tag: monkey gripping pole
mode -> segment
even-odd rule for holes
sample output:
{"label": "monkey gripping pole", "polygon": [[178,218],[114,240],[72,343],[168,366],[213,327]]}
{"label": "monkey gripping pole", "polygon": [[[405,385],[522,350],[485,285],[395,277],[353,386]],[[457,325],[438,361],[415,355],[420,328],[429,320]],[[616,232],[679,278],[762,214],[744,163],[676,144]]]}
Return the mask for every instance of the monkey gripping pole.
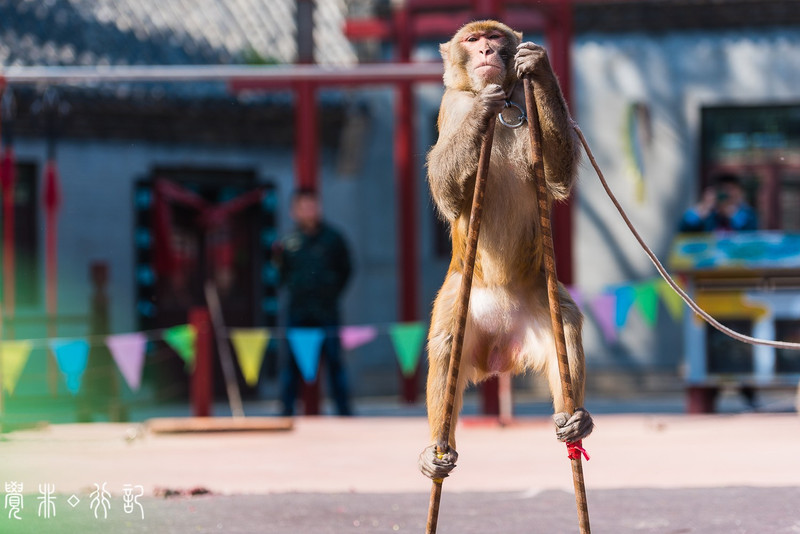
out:
{"label": "monkey gripping pole", "polygon": [[[438,437],[437,454],[442,455],[447,451],[451,429],[462,350],[478,240],[482,215],[484,191],[487,179],[495,125],[497,119],[493,116],[486,129],[481,147],[475,184],[468,231],[463,273],[454,315],[454,327],[446,386],[445,418]],[[437,528],[439,508],[442,490],[443,479],[434,479],[432,485],[426,531],[427,534],[435,534]]]}
{"label": "monkey gripping pole", "polygon": [[[537,197],[540,216],[548,297],[554,338],[561,381],[563,400],[566,412],[572,415],[575,409],[573,392],[564,332],[557,279],[550,214],[550,206],[545,178],[541,144],[541,131],[537,107],[534,98],[533,83],[529,77],[524,77],[524,88],[530,137],[534,179],[536,183]],[[584,480],[580,453],[575,454],[571,451],[569,456],[571,461],[579,524],[581,534],[590,534],[590,528]]]}

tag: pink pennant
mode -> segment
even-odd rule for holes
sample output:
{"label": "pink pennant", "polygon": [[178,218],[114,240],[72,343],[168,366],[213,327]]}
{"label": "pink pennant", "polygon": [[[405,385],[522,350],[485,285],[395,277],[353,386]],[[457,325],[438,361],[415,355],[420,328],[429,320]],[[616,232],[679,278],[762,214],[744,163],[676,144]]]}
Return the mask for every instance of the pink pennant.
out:
{"label": "pink pennant", "polygon": [[352,350],[370,342],[377,336],[377,329],[372,326],[346,326],[341,328],[339,333],[342,346],[347,350]]}
{"label": "pink pennant", "polygon": [[147,339],[145,335],[141,333],[130,333],[110,336],[106,339],[106,343],[118,367],[126,382],[133,391],[138,391],[141,381],[144,362]]}
{"label": "pink pennant", "polygon": [[568,286],[566,287],[571,297],[579,309],[583,309],[584,301],[583,294],[581,290],[576,286]]}
{"label": "pink pennant", "polygon": [[616,313],[616,294],[600,294],[590,303],[595,318],[607,342],[612,343],[617,340]]}

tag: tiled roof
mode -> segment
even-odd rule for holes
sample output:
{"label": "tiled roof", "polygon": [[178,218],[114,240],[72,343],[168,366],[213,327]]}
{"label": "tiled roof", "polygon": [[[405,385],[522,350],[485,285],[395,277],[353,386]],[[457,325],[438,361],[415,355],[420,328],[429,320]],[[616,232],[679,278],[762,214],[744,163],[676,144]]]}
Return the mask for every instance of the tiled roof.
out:
{"label": "tiled roof", "polygon": [[[283,63],[294,62],[296,54],[295,0],[0,0],[0,65],[214,64],[239,63],[255,58]],[[345,0],[317,0],[315,15],[315,53],[317,62],[324,64],[346,64],[355,62],[355,52],[341,31],[345,15]]]}
{"label": "tiled roof", "polygon": [[[268,97],[244,101],[231,96],[196,93],[191,99],[173,91],[159,98],[148,95],[121,97],[101,91],[66,87],[59,90],[62,102],[69,103],[69,112],[59,117],[58,135],[69,139],[140,140],[156,143],[195,143],[242,147],[290,147],[294,141],[295,126],[291,101]],[[23,87],[15,91],[18,112],[15,118],[13,130],[18,137],[41,137],[44,132],[44,120],[36,112],[41,95],[33,89]],[[338,147],[344,120],[345,108],[337,102],[320,101],[319,114],[319,141],[323,147]]]}

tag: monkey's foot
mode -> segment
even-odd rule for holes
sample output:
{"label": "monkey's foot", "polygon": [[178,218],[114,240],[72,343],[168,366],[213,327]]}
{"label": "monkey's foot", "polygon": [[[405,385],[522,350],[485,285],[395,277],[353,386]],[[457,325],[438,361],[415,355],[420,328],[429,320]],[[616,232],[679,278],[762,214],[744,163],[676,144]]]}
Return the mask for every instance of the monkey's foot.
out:
{"label": "monkey's foot", "polygon": [[574,443],[588,436],[592,432],[594,425],[592,418],[588,411],[582,408],[577,408],[571,417],[567,412],[556,413],[553,417],[556,427],[556,434],[558,439],[562,441]]}
{"label": "monkey's foot", "polygon": [[437,451],[437,446],[433,444],[424,449],[419,456],[418,466],[422,474],[432,479],[445,479],[456,466],[458,454],[453,448],[449,448],[444,454],[440,455]]}

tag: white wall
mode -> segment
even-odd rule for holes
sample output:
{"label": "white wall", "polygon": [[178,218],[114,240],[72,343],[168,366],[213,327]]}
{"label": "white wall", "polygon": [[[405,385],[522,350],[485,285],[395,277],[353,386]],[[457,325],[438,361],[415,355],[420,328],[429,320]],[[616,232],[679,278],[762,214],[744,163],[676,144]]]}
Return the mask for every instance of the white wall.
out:
{"label": "white wall", "polygon": [[[681,212],[695,200],[699,165],[700,109],[706,105],[766,105],[800,101],[800,32],[787,29],[766,29],[757,31],[675,32],[657,35],[635,34],[588,34],[579,36],[573,47],[575,90],[574,113],[606,177],[642,235],[661,259],[665,261]],[[606,196],[587,159],[581,173],[576,216],[576,283],[591,296],[611,284],[642,281],[656,275],[655,269],[636,243]],[[680,328],[662,309],[656,329],[645,326],[635,313],[616,344],[608,346],[590,316],[585,331],[589,366],[597,367],[646,367],[674,368],[681,362]],[[627,106],[634,102],[646,103],[651,113],[653,141],[644,151],[646,197],[643,203],[637,203],[624,154],[624,124]]]}

